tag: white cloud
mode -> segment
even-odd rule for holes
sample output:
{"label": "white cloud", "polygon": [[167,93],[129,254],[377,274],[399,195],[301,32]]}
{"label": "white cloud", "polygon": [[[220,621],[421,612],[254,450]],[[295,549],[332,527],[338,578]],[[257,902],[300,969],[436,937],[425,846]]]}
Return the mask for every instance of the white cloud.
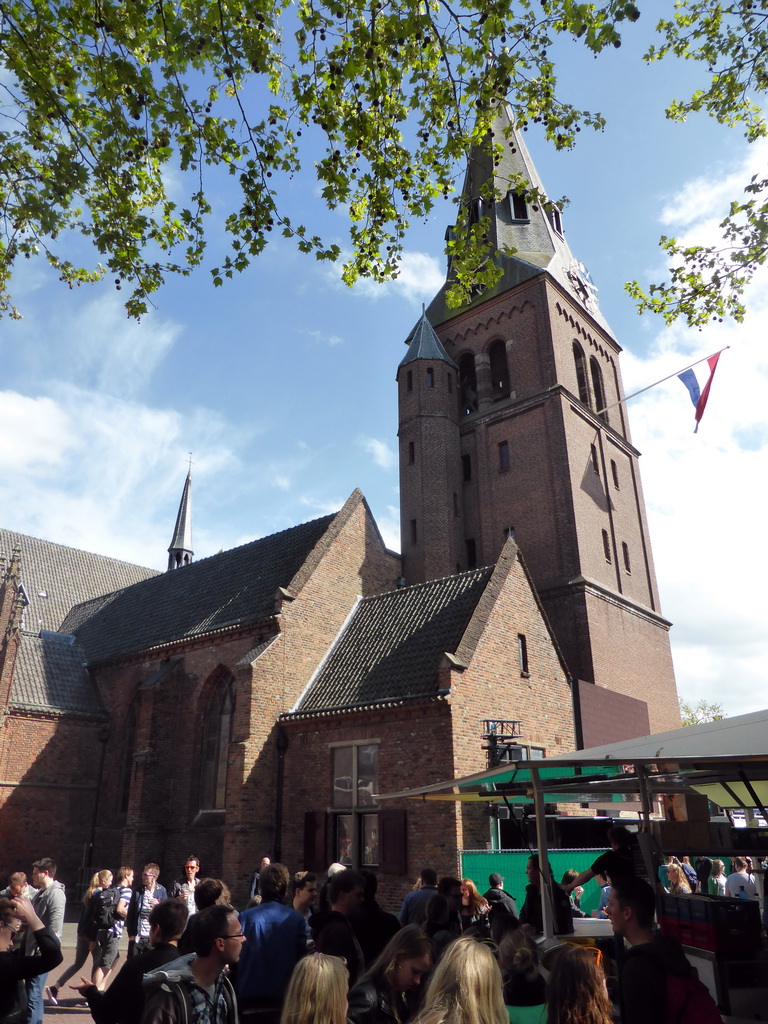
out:
{"label": "white cloud", "polygon": [[0,392],[0,478],[14,472],[36,476],[57,465],[75,443],[73,425],[67,412],[48,396],[34,398],[11,391]]}
{"label": "white cloud", "polygon": [[300,332],[326,345],[333,347],[342,344],[344,339],[338,335],[324,332],[314,329],[310,330],[305,330]]}
{"label": "white cloud", "polygon": [[[394,279],[382,282],[377,282],[370,279],[359,279],[350,289],[355,296],[371,300],[377,300],[390,297],[400,298],[415,305],[430,302],[445,282],[444,262],[427,253],[421,252],[407,252],[402,255],[398,276]],[[330,264],[323,268],[323,272],[327,279],[339,288],[346,287],[341,281],[341,261],[336,264]]]}
{"label": "white cloud", "polygon": [[276,474],[271,478],[270,482],[272,486],[278,489],[286,491],[290,489],[291,485],[290,477],[280,474]]}
{"label": "white cloud", "polygon": [[[768,671],[768,613],[762,587],[768,564],[765,542],[765,482],[768,478],[768,425],[765,408],[768,380],[768,270],[759,272],[747,294],[748,313],[744,325],[714,324],[699,333],[676,325],[662,330],[642,358],[625,351],[622,358],[625,390],[628,394],[730,344],[731,348],[722,355],[698,434],[694,434],[694,408],[684,387],[676,376],[629,403],[633,440],[643,453],[641,464],[663,614],[675,623],[671,635],[679,692],[689,700],[705,699],[723,704],[727,714],[745,713],[765,706],[764,686]],[[663,213],[673,231],[684,229],[686,241],[712,241],[712,225],[722,217],[723,189],[719,175],[689,183]],[[730,177],[727,195],[744,180],[750,165],[746,163]]]}
{"label": "white cloud", "polygon": [[376,465],[384,469],[391,469],[396,465],[397,459],[397,455],[389,446],[385,441],[380,440],[373,438],[360,438],[359,443],[363,449],[370,455]]}
{"label": "white cloud", "polygon": [[[228,429],[220,417],[208,410],[193,410],[185,415],[62,384],[48,398],[34,399],[11,392],[0,396],[0,437],[20,437],[21,460],[12,445],[0,444],[0,505],[4,510],[3,525],[22,532],[162,569],[186,470],[188,446],[194,445],[206,454],[193,463],[193,479],[233,471],[238,461],[227,443]],[[9,434],[20,410],[28,424]],[[195,538],[202,551],[206,538],[201,534]]]}

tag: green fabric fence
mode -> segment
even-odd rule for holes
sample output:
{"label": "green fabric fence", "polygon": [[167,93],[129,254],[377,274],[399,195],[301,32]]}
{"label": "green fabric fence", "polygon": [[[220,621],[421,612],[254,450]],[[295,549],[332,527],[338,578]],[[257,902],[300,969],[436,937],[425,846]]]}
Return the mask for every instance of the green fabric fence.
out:
{"label": "green fabric fence", "polygon": [[[490,873],[497,872],[504,877],[504,889],[515,898],[519,911],[522,907],[527,881],[525,870],[529,855],[528,851],[504,851],[466,850],[460,852],[462,876],[472,879],[482,894],[489,888],[488,878]],[[548,855],[554,879],[559,882],[566,870],[573,868],[579,872],[590,866],[606,848],[590,850],[584,848],[572,850],[550,850]],[[590,915],[596,910],[599,901],[600,887],[593,878],[585,884],[581,904],[581,910]]]}

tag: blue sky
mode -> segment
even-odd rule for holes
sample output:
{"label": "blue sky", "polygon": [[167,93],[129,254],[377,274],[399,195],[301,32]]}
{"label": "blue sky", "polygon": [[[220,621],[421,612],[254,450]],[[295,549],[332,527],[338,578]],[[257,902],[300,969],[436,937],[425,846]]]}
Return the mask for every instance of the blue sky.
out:
{"label": "blue sky", "polygon": [[[407,333],[444,278],[442,239],[453,209],[446,203],[411,231],[400,280],[379,286],[362,283],[350,290],[339,282],[337,271],[297,252],[290,242],[279,237],[242,277],[214,290],[206,270],[168,285],[157,297],[157,308],[138,325],[125,320],[118,293],[109,285],[65,290],[42,265],[26,264],[15,285],[23,322],[0,322],[5,372],[0,390],[0,498],[4,527],[163,569],[189,453],[193,452],[195,553],[201,557],[339,508],[355,486],[365,492],[388,544],[399,547],[395,374]],[[679,690],[686,698],[718,701],[730,715],[760,709],[768,667],[766,605],[761,592],[766,560],[763,532],[768,431],[764,409],[768,368],[768,275],[762,274],[749,292],[747,322],[693,331],[638,317],[622,286],[630,278],[659,279],[665,266],[656,243],[661,232],[698,240],[712,238],[729,200],[765,162],[768,149],[699,118],[674,126],[663,118],[663,102],[696,86],[695,69],[674,63],[646,68],[640,48],[652,25],[649,18],[623,48],[592,61],[573,43],[561,47],[563,95],[606,114],[609,126],[601,133],[582,132],[575,151],[557,155],[534,130],[525,139],[550,195],[571,197],[563,222],[572,253],[585,262],[597,287],[600,307],[620,341],[627,394],[727,344],[700,432],[693,435],[693,409],[682,385],[674,380],[629,403],[632,439],[643,454],[641,468],[664,614],[675,623],[672,636]],[[343,216],[325,211],[308,176],[293,184],[290,201],[330,237],[343,241]],[[220,262],[221,237],[213,230],[209,266]],[[224,210],[225,195],[212,194],[215,210]]]}

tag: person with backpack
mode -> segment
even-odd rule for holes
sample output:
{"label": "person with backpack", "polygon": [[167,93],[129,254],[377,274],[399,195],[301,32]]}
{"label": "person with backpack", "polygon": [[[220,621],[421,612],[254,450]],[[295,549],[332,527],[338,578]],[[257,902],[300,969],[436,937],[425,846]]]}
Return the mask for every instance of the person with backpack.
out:
{"label": "person with backpack", "polygon": [[656,902],[655,892],[648,883],[636,877],[626,876],[613,883],[606,911],[615,933],[631,944],[620,970],[619,984],[622,1024],[648,1024],[652,1022],[673,1021],[677,1024],[722,1024],[722,1018],[707,988],[698,978],[685,956],[682,946],[675,938],[654,935],[653,924]]}
{"label": "person with backpack", "polygon": [[93,907],[90,924],[94,945],[93,955],[94,963],[92,982],[100,992],[104,989],[107,978],[115,963],[119,954],[119,945],[132,894],[134,872],[131,867],[121,866],[118,872],[117,883],[101,890],[92,897]]}
{"label": "person with backpack", "polygon": [[53,1005],[58,1005],[58,992],[77,972],[81,971],[93,949],[93,942],[90,932],[91,899],[93,895],[112,880],[112,873],[107,870],[95,873],[92,877],[90,885],[83,895],[81,912],[78,920],[76,934],[76,948],[74,964],[62,973],[54,985],[48,986],[48,998]]}

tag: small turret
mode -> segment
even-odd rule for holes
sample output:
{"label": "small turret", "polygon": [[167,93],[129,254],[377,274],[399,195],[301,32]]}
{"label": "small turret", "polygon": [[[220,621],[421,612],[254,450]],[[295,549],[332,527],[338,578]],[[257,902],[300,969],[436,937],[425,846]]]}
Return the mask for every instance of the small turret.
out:
{"label": "small turret", "polygon": [[191,563],[194,553],[192,547],[192,514],[191,491],[191,467],[186,478],[176,521],[173,537],[168,550],[169,555],[168,570],[176,569]]}

